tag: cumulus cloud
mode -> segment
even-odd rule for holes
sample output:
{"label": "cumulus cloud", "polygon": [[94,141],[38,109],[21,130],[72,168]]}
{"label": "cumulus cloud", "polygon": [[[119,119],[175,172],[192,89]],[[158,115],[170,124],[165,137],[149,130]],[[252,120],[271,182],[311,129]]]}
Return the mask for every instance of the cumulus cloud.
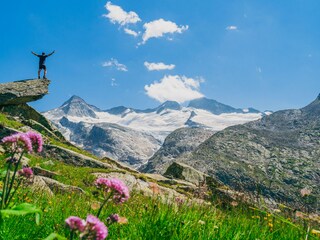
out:
{"label": "cumulus cloud", "polygon": [[133,30],[128,28],[124,28],[125,33],[126,33],[135,37],[136,37],[140,34],[139,33]]}
{"label": "cumulus cloud", "polygon": [[237,26],[232,25],[227,27],[226,26],[226,30],[230,31],[234,31],[238,29]]}
{"label": "cumulus cloud", "polygon": [[179,26],[175,23],[171,21],[167,21],[161,18],[162,19],[155,20],[144,24],[143,27],[145,31],[142,37],[142,44],[146,43],[150,38],[158,38],[163,36],[166,34],[180,33],[180,34],[187,30],[190,27],[187,25],[183,26]]}
{"label": "cumulus cloud", "polygon": [[122,71],[126,71],[124,72],[128,71],[127,66],[123,64],[119,63],[117,59],[111,58],[110,60],[103,63],[102,64],[103,67],[115,67],[117,70]]}
{"label": "cumulus cloud", "polygon": [[147,95],[152,98],[160,102],[163,102],[168,100],[175,101],[181,103],[198,98],[204,97],[204,95],[199,91],[200,87],[200,83],[203,82],[203,79],[199,79],[187,78],[186,76],[172,75],[167,75],[162,78],[159,82],[155,82],[149,85],[145,85],[145,90]]}
{"label": "cumulus cloud", "polygon": [[149,70],[147,71],[154,71],[167,70],[171,70],[175,68],[175,65],[174,64],[170,64],[168,65],[161,62],[157,63],[154,63],[144,62],[145,67]]}
{"label": "cumulus cloud", "polygon": [[104,14],[103,17],[105,17],[109,19],[112,23],[117,23],[123,26],[129,24],[133,24],[138,22],[141,21],[141,20],[138,15],[138,14],[132,11],[128,12],[124,11],[120,6],[114,5],[110,2],[107,2],[107,4],[105,6],[109,13],[108,14]]}

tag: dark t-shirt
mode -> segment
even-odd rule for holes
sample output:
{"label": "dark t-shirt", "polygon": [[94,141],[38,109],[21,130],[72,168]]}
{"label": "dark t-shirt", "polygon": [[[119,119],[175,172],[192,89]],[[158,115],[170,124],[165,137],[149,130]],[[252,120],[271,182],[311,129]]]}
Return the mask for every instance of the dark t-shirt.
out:
{"label": "dark t-shirt", "polygon": [[38,55],[39,59],[39,66],[44,65],[45,65],[46,57],[47,59],[48,55]]}

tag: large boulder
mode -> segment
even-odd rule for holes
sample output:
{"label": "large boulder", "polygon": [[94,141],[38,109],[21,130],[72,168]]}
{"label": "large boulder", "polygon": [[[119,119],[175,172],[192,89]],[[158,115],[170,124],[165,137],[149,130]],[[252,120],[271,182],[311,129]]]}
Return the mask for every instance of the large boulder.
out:
{"label": "large boulder", "polygon": [[48,94],[48,88],[50,81],[46,79],[34,79],[30,80],[25,80],[6,83],[0,83],[0,106],[9,105],[16,105],[25,103],[41,99],[44,95]]}
{"label": "large boulder", "polygon": [[47,144],[44,145],[44,151],[40,154],[44,157],[48,158],[52,158],[52,157],[57,160],[61,161],[67,164],[75,166],[87,167],[98,168],[102,168],[106,169],[115,168],[115,167],[111,165],[92,158],[65,148],[59,146]]}
{"label": "large boulder", "polygon": [[182,163],[177,162],[173,162],[167,169],[165,173],[164,172],[164,176],[168,178],[172,178],[184,180],[191,183],[198,185],[200,182],[204,182],[206,178],[207,175],[197,170],[192,167]]}

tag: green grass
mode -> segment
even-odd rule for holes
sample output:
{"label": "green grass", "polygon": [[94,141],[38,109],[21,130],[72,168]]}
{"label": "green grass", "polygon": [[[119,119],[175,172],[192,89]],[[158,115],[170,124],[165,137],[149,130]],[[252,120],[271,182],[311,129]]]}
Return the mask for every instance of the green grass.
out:
{"label": "green grass", "polygon": [[[253,218],[249,213],[243,213],[241,209],[237,209],[227,210],[223,212],[212,206],[185,205],[179,206],[163,203],[159,200],[141,196],[133,193],[130,200],[122,205],[109,204],[102,213],[100,219],[105,220],[109,214],[117,213],[121,216],[125,216],[128,220],[128,224],[122,225],[118,224],[114,224],[109,227],[109,239],[201,239],[205,240],[210,239],[277,239],[281,240],[298,239],[304,239],[305,233],[298,229],[278,220],[273,220],[273,227],[268,226],[269,221],[262,218]],[[38,239],[43,239],[52,232],[56,232],[67,237],[69,233],[64,227],[64,220],[71,215],[77,216],[85,218],[88,213],[94,214],[97,212],[90,207],[95,200],[90,196],[81,196],[73,194],[65,195],[58,195],[50,199],[44,196],[39,196],[30,194],[24,197],[22,192],[18,201],[30,201],[35,204],[43,210],[41,218],[40,225],[35,225],[33,217],[17,217],[5,219],[1,234],[2,239],[17,239],[21,240]]]}
{"label": "green grass", "polygon": [[19,122],[13,119],[8,117],[6,114],[0,113],[0,124],[1,124],[8,127],[16,129],[18,129],[24,125]]}

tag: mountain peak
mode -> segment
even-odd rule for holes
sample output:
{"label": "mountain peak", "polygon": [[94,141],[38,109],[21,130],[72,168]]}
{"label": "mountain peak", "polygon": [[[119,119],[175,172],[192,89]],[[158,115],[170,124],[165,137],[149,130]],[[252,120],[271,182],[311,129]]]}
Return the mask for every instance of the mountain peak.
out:
{"label": "mountain peak", "polygon": [[91,117],[95,118],[97,117],[95,113],[96,112],[101,110],[96,107],[89,104],[84,101],[81,97],[74,95],[69,99],[60,107],[62,111],[66,114],[73,116],[82,117]]}
{"label": "mountain peak", "polygon": [[165,101],[165,102],[160,105],[160,106],[156,108],[157,113],[159,113],[165,109],[178,110],[182,109],[181,108],[181,106],[178,102],[174,101]]}
{"label": "mountain peak", "polygon": [[73,95],[72,97],[67,100],[67,101],[62,104],[62,106],[66,105],[67,104],[78,102],[81,102],[86,103],[82,98],[76,95]]}
{"label": "mountain peak", "polygon": [[234,108],[228,105],[223,104],[215,100],[202,97],[204,98],[193,99],[195,100],[190,101],[188,107],[189,107],[206,110],[214,114],[230,113],[237,112],[242,112],[242,110]]}

